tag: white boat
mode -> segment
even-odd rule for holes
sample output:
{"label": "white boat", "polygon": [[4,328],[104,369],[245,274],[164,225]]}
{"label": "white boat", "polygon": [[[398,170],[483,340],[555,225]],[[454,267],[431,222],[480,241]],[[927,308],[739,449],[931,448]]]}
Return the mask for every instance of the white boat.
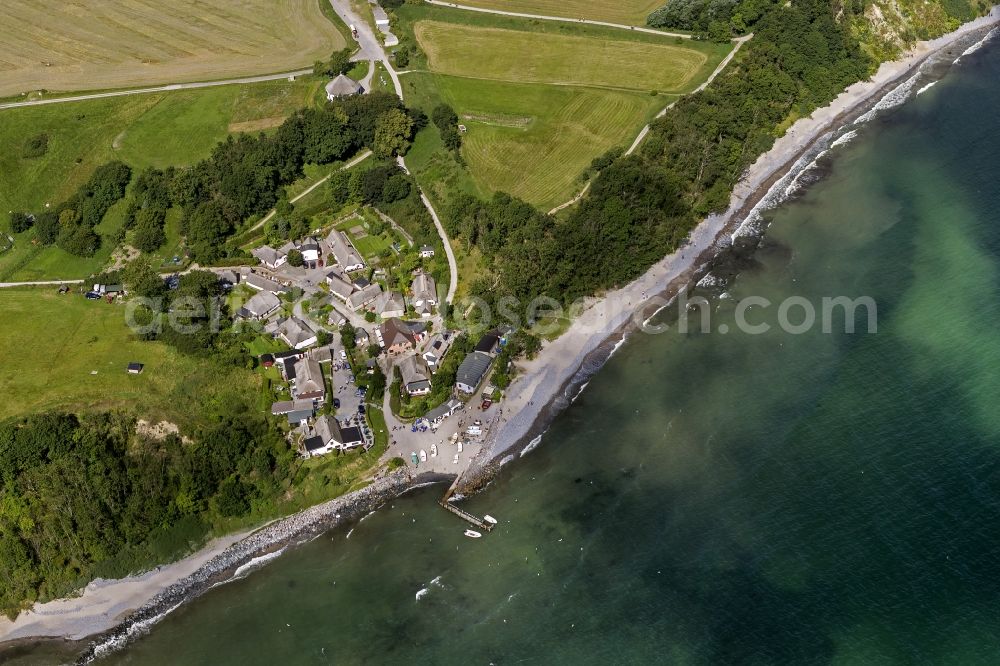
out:
{"label": "white boat", "polygon": [[421,463],[422,462],[426,462],[427,460],[427,454],[425,450],[420,450],[419,454]]}
{"label": "white boat", "polygon": [[499,522],[496,519],[489,515],[485,515],[484,517],[484,521],[493,525],[495,525]]}
{"label": "white boat", "polygon": [[457,443],[457,450],[460,454],[462,452],[463,448],[463,443],[460,439]]}
{"label": "white boat", "polygon": [[437,445],[432,444],[431,447],[431,457],[436,457],[438,454],[438,450],[436,446]]}
{"label": "white boat", "polygon": [[468,530],[465,530],[464,535],[470,538],[481,538],[482,534],[476,531],[470,529],[466,529]]}

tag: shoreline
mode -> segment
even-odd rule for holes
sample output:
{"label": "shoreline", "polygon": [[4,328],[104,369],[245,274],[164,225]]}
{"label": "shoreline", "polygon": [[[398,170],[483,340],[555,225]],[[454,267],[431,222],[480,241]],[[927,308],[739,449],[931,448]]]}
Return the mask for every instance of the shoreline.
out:
{"label": "shoreline", "polygon": [[[727,212],[704,219],[691,233],[687,244],[673,254],[663,258],[630,284],[586,300],[586,306],[563,335],[545,345],[535,359],[519,362],[520,372],[510,388],[503,409],[507,416],[458,480],[458,490],[465,495],[482,489],[509,463],[537,446],[552,420],[573,401],[588,381],[636,329],[638,324],[662,310],[681,291],[697,283],[728,253],[755,248],[764,229],[757,221],[760,208],[769,208],[787,199],[795,179],[831,147],[832,135],[874,108],[905,81],[914,78],[926,63],[967,39],[981,38],[1000,22],[1000,13],[995,6],[990,13],[932,41],[918,43],[900,60],[883,63],[870,80],[855,83],[828,105],[799,120],[750,166],[733,190]],[[281,551],[336,527],[352,523],[396,497],[424,485],[453,480],[454,475],[422,474],[415,477],[397,471],[363,488],[252,530],[215,539],[194,554],[146,573],[114,581],[92,581],[81,595],[39,604],[13,621],[0,617],[0,657],[11,648],[44,642],[61,643],[81,653],[76,663],[86,663],[123,645],[179,606],[265,562]]]}
{"label": "shoreline", "polygon": [[734,188],[726,212],[703,219],[690,234],[688,243],[656,263],[632,283],[586,300],[586,306],[563,335],[545,345],[534,360],[518,362],[520,373],[508,389],[504,409],[510,414],[459,479],[457,490],[464,495],[478,492],[496,476],[503,466],[536,448],[552,420],[574,400],[590,379],[638,327],[637,322],[646,322],[671,303],[681,291],[694,286],[728,253],[755,249],[764,231],[759,211],[773,208],[796,194],[796,180],[833,146],[835,132],[857,125],[859,129],[873,119],[877,110],[893,108],[911,98],[909,85],[902,98],[880,107],[885,99],[922,73],[922,69],[938,56],[949,55],[948,67],[932,79],[939,80],[960,58],[962,53],[947,54],[948,50],[983,40],[1000,25],[1000,4],[985,15],[935,39],[917,43],[900,59],[882,63],[872,78],[851,85],[829,104],[798,120],[747,169]]}

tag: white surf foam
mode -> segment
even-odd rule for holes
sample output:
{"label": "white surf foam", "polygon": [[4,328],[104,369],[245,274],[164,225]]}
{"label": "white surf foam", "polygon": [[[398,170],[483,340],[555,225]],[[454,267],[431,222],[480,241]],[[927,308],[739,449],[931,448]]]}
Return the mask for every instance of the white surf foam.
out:
{"label": "white surf foam", "polygon": [[110,639],[99,645],[95,646],[92,658],[87,662],[89,663],[113,652],[125,646],[134,637],[141,634],[146,631],[169,614],[178,608],[184,602],[179,602],[166,610],[150,618],[134,623],[121,635]]}
{"label": "white surf foam", "polygon": [[858,130],[853,130],[853,129],[846,132],[833,141],[830,146],[832,148],[847,144],[848,143],[858,136]]}
{"label": "white surf foam", "polygon": [[922,74],[918,71],[883,97],[866,113],[860,116],[853,124],[855,125],[864,124],[870,121],[881,112],[900,106],[909,98],[915,86],[921,75]]}
{"label": "white surf foam", "polygon": [[518,457],[522,457],[529,453],[539,446],[544,436],[540,434],[531,440],[520,453]]}
{"label": "white surf foam", "polygon": [[427,588],[422,588],[422,589],[418,591],[415,595],[415,600],[419,602],[421,598],[425,596],[429,593],[429,589]]}
{"label": "white surf foam", "polygon": [[285,550],[285,548],[280,548],[282,549],[253,558],[246,563],[238,567],[235,571],[232,578],[234,580],[238,580],[251,571],[262,566],[268,562],[280,556]]}
{"label": "white surf foam", "polygon": [[939,82],[935,80],[929,83],[922,87],[916,92],[916,97],[922,94],[931,88]]}

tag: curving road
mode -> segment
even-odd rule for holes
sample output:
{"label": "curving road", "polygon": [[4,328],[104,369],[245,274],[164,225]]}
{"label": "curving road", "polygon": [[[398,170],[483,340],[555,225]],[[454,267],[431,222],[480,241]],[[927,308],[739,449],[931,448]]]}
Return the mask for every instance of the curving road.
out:
{"label": "curving road", "polygon": [[552,21],[608,27],[664,36],[677,37],[684,39],[692,39],[692,34],[670,32],[642,26],[638,26],[593,20],[515,12],[477,7],[447,2],[440,0],[425,0],[428,4],[476,12],[528,19]]}
{"label": "curving road", "polygon": [[290,72],[213,81],[174,84],[152,87],[134,89],[120,90],[63,97],[4,103],[0,104],[0,110],[14,108],[36,106],[68,102],[72,102],[151,93],[204,88],[227,85],[262,82],[285,79],[292,76],[299,76],[310,74],[314,71],[310,68]]}
{"label": "curving road", "polygon": [[[381,62],[392,81],[395,92],[400,99],[404,98],[402,86],[398,74],[392,66],[379,38],[375,34],[368,22],[364,20],[356,13],[348,0],[330,0],[331,5],[339,17],[348,25],[352,25],[356,28],[358,35],[357,39],[360,49],[352,60],[367,60]],[[421,200],[431,216],[443,245],[449,265],[449,290],[445,301],[451,303],[457,290],[458,276],[457,262],[447,234],[431,202],[421,190]],[[410,173],[402,156],[398,156],[397,163],[403,170]]]}

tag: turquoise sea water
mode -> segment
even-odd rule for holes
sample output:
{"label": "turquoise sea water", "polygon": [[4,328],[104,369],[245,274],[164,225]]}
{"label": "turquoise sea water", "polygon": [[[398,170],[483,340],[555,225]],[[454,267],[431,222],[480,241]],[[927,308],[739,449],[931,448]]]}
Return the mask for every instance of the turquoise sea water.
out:
{"label": "turquoise sea water", "polygon": [[[1000,47],[996,43],[964,59],[943,81],[834,151],[823,165],[826,176],[799,199],[776,210],[757,260],[726,288],[731,298],[713,298],[713,331],[726,322],[731,333],[635,335],[548,430],[541,447],[508,468],[488,491],[466,502],[471,511],[498,516],[501,526],[480,541],[462,537],[464,525],[435,506],[441,487],[414,492],[348,530],[336,530],[177,610],[145,636],[103,664],[566,664],[595,663],[754,664],[993,664],[1000,662],[1000,194]],[[760,295],[776,303],[793,294],[817,303],[823,296],[872,296],[879,307],[875,334],[781,334],[747,335],[733,332],[735,302]]]}

